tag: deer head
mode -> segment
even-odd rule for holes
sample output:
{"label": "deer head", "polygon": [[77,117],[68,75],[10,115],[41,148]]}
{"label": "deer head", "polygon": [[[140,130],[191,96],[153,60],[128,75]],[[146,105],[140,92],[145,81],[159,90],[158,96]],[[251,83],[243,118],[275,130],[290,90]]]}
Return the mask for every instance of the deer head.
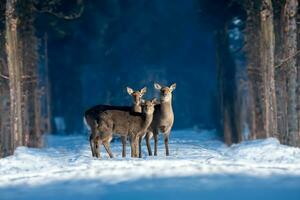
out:
{"label": "deer head", "polygon": [[147,88],[145,87],[140,90],[134,91],[132,88],[128,87],[127,88],[127,92],[131,97],[132,95],[133,100],[133,104],[136,105],[141,105],[142,101],[142,99],[143,95],[147,92]]}
{"label": "deer head", "polygon": [[146,100],[142,103],[143,113],[148,114],[146,115],[150,115],[153,114],[155,109],[154,107],[157,103],[158,104],[157,100],[158,99],[154,98],[151,100]]}
{"label": "deer head", "polygon": [[160,101],[163,102],[170,102],[172,99],[172,93],[175,89],[176,87],[176,83],[172,84],[170,87],[164,86],[159,85],[161,84],[155,83],[154,85],[155,89],[160,90]]}

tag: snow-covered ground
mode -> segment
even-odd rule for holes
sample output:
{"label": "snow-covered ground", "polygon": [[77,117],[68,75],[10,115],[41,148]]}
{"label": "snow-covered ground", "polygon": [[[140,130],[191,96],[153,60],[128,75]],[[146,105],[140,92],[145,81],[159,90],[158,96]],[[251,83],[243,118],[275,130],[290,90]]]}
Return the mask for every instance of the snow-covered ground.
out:
{"label": "snow-covered ground", "polygon": [[0,200],[37,199],[90,199],[149,199],[239,199],[279,199],[300,200],[300,149],[280,145],[276,139],[257,140],[235,145],[229,148],[225,146],[213,132],[203,131],[173,131],[170,141],[170,157],[164,157],[164,145],[160,139],[159,157],[152,157],[146,156],[146,148],[143,144],[143,151],[144,157],[140,159],[133,159],[129,158],[130,149],[128,145],[127,150],[127,159],[121,159],[121,147],[120,142],[112,143],[112,149],[116,158],[110,160],[102,147],[102,160],[92,158],[89,147],[87,137],[81,136],[46,136],[47,147],[42,149],[35,149],[20,147],[16,150],[15,155],[0,160]]}

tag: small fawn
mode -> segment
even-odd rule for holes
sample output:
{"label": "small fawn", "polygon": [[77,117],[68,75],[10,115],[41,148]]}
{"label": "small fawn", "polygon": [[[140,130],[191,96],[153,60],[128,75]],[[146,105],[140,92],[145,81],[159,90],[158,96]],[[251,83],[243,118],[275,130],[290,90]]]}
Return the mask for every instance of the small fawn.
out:
{"label": "small fawn", "polygon": [[99,136],[95,137],[96,155],[97,157],[101,157],[99,149],[102,143],[111,158],[113,157],[110,147],[110,142],[114,133],[118,133],[122,136],[130,136],[131,148],[131,157],[138,157],[139,153],[138,150],[139,139],[145,135],[146,131],[152,122],[153,119],[154,107],[156,104],[156,99],[155,99],[145,101],[142,105],[142,113],[132,112],[133,111],[112,110],[108,110],[101,113],[99,117],[99,122],[98,126]]}

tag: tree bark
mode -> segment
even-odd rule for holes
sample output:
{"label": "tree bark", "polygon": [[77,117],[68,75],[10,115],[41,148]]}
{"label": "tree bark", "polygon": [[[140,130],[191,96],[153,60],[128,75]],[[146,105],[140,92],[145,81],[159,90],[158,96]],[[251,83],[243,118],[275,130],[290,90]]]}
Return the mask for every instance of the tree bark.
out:
{"label": "tree bark", "polygon": [[251,96],[251,120],[250,124],[251,138],[253,139],[270,137],[275,135],[277,129],[276,110],[275,81],[274,83],[274,40],[273,13],[271,0],[257,0],[255,1],[246,1],[247,18],[246,25],[245,38],[247,45],[246,47],[248,64],[249,92]]}
{"label": "tree bark", "polygon": [[[287,131],[287,111],[286,107],[287,107],[286,103],[287,103],[285,100],[287,96],[286,87],[286,75],[282,70],[282,68],[275,68],[275,84],[276,90],[277,112],[277,129],[278,137],[281,142],[283,142],[283,136],[286,135]],[[282,51],[283,53],[282,46],[282,19],[281,21],[282,16],[281,11],[282,13],[283,2],[280,0],[274,0],[274,22],[275,44],[275,66],[276,66],[280,65],[283,58]]]}
{"label": "tree bark", "polygon": [[18,17],[16,9],[17,0],[7,0],[6,5],[6,46],[8,65],[9,76],[10,98],[11,130],[11,134],[14,138],[14,147],[17,146],[22,145],[23,138],[22,135],[22,115],[21,104],[22,100],[21,79],[21,67],[20,69],[21,64],[20,53],[18,49],[18,34],[17,30],[18,26]]}
{"label": "tree bark", "polygon": [[[297,104],[298,122],[298,137],[300,138],[300,94],[299,96],[300,92],[300,58],[299,54],[296,58],[297,74],[297,92],[296,90],[297,98]],[[297,16],[297,48],[298,53],[300,50],[300,18],[300,12],[298,9]],[[300,144],[300,139],[298,141],[298,147]]]}
{"label": "tree bark", "polygon": [[295,56],[297,52],[297,23],[296,21],[298,5],[298,0],[285,0],[285,1],[277,3],[277,10],[278,10],[275,24],[277,24],[276,35],[277,40],[276,45],[277,45],[275,54],[277,58],[276,67],[276,88],[278,116],[278,128],[279,138],[281,143],[296,146],[300,145],[299,128],[299,120],[297,108],[298,95],[297,94],[297,56]]}
{"label": "tree bark", "polygon": [[[300,145],[299,140],[298,122],[297,103],[296,88],[297,90],[297,72],[296,63],[297,57],[291,58],[281,66],[281,72],[285,75],[284,78],[286,78],[285,83],[287,94],[285,102],[287,114],[287,132],[283,139],[283,143],[291,145],[296,146]],[[298,5],[298,0],[286,0],[282,13],[282,30],[283,52],[283,59],[293,55],[297,52],[297,27],[296,20]]]}
{"label": "tree bark", "polygon": [[249,120],[249,109],[249,94],[247,70],[243,62],[243,64],[236,63],[237,70],[236,73],[236,91],[237,89],[236,96],[236,103],[235,108],[236,112],[235,119],[237,128],[238,142],[240,142],[244,140],[249,140],[249,124],[248,126]]}
{"label": "tree bark", "polygon": [[51,104],[51,84],[49,78],[49,71],[48,54],[48,36],[49,35],[45,34],[44,41],[44,47],[45,65],[45,87],[46,105],[46,117],[45,115],[46,121],[46,128],[45,132],[50,133],[52,132],[52,125],[51,121],[52,117]]}
{"label": "tree bark", "polygon": [[260,48],[261,54],[261,61],[260,65],[264,68],[264,84],[265,82],[264,93],[266,98],[264,99],[265,109],[266,114],[265,121],[266,137],[271,137],[276,135],[277,129],[277,119],[276,98],[275,87],[274,66],[274,62],[275,40],[274,36],[273,13],[273,9],[271,0],[263,0],[260,8],[261,8],[260,14],[261,24],[260,44],[261,50]]}
{"label": "tree bark", "polygon": [[[0,95],[1,93],[0,100],[0,158],[3,157],[7,156],[12,154],[14,149],[13,141],[13,137],[11,137],[10,130],[10,102],[9,87],[8,70],[6,58],[5,45],[5,6],[0,6],[0,75],[1,73],[0,82]],[[0,0],[0,5],[5,5],[6,1],[7,0]]]}
{"label": "tree bark", "polygon": [[23,96],[22,103],[23,101],[22,116],[23,120],[24,140],[24,145],[32,147],[37,147],[41,146],[41,114],[40,110],[41,104],[40,96],[41,91],[40,91],[38,82],[39,78],[38,65],[37,39],[35,35],[35,29],[33,24],[34,20],[34,9],[32,1],[21,1],[18,5],[22,12],[19,17],[19,27],[18,31],[20,39],[19,42],[19,48],[21,53],[22,69],[22,82]]}
{"label": "tree bark", "polygon": [[226,144],[230,145],[233,143],[237,143],[240,137],[237,131],[236,112],[235,108],[236,102],[236,86],[235,77],[236,71],[235,64],[232,57],[229,47],[228,34],[227,30],[227,26],[225,23],[224,27],[216,32],[216,42],[217,46],[216,48],[217,54],[218,76],[218,88],[220,107],[220,111],[222,119],[221,124],[222,131],[224,135],[224,140]]}

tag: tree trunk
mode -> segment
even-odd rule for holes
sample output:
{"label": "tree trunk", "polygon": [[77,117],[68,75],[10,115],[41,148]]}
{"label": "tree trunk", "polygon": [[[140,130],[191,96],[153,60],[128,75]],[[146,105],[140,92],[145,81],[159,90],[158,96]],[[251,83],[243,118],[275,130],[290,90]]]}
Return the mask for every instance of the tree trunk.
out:
{"label": "tree trunk", "polygon": [[266,134],[265,132],[266,137],[271,137],[276,135],[277,129],[277,120],[276,97],[275,89],[274,66],[274,62],[275,40],[274,36],[273,15],[273,11],[272,4],[271,0],[264,0],[262,2],[260,16],[261,14],[261,28],[260,41],[261,61],[260,65],[264,68],[263,75],[264,73],[264,84],[265,82],[264,93],[266,98],[264,100],[266,116],[265,117],[265,124]]}
{"label": "tree trunk", "polygon": [[235,106],[236,114],[235,118],[236,122],[238,139],[238,143],[244,140],[249,140],[249,124],[248,126],[249,120],[248,116],[250,112],[248,111],[249,103],[248,101],[249,97],[248,78],[247,74],[246,67],[243,62],[242,64],[236,63],[237,70],[236,73],[236,91],[237,89],[236,96],[236,104]]}
{"label": "tree trunk", "polygon": [[251,138],[255,139],[258,138],[264,138],[274,136],[277,130],[276,109],[275,83],[274,80],[274,40],[273,13],[271,0],[258,0],[256,1],[247,1],[246,5],[247,15],[248,13],[246,25],[245,38],[247,44],[246,48],[248,59],[249,92],[252,98],[250,102],[252,111],[251,116],[250,128],[251,132]]}
{"label": "tree trunk", "polygon": [[[297,99],[296,95],[297,81],[296,57],[290,59],[281,67],[285,70],[287,81],[286,79],[287,89],[287,120],[288,130],[287,135],[284,139],[284,143],[294,146],[297,146],[298,134],[298,127],[297,104]],[[297,27],[296,20],[298,5],[298,0],[286,0],[286,3],[284,7],[283,14],[283,27],[282,25],[283,31],[283,54],[284,58],[294,55],[297,51]]]}
{"label": "tree trunk", "polygon": [[35,36],[35,29],[33,25],[34,19],[33,6],[31,1],[21,1],[18,5],[22,12],[19,18],[20,22],[18,31],[20,38],[19,44],[21,53],[22,69],[22,75],[23,101],[23,108],[22,113],[23,117],[24,145],[32,147],[37,147],[41,146],[41,114],[40,109],[41,105],[40,96],[40,91],[38,83],[38,63],[37,40]]}
{"label": "tree trunk", "polygon": [[[298,122],[298,137],[300,137],[300,94],[299,96],[300,92],[300,58],[299,54],[298,54],[296,62],[297,70],[297,92],[296,90],[297,98],[297,104]],[[297,52],[299,52],[300,50],[300,22],[299,24],[300,18],[300,12],[298,9],[297,16],[297,48]],[[300,144],[300,138],[298,141],[298,147]]]}
{"label": "tree trunk", "polygon": [[49,80],[49,71],[48,54],[48,36],[49,35],[45,34],[44,40],[44,47],[45,65],[45,87],[46,105],[46,114],[45,119],[46,117],[46,123],[45,132],[50,133],[52,132],[52,125],[51,121],[52,117],[51,106],[50,108],[51,102],[51,84]]}
{"label": "tree trunk", "polygon": [[21,79],[21,64],[20,53],[18,49],[18,35],[17,31],[18,25],[18,17],[16,9],[17,0],[7,0],[6,5],[6,46],[8,65],[9,76],[10,98],[11,130],[11,134],[14,138],[14,147],[17,146],[22,145],[23,138],[22,137],[22,120],[21,104],[22,100]]}
{"label": "tree trunk", "polygon": [[216,38],[217,48],[216,46],[217,54],[218,76],[218,86],[219,94],[220,110],[221,116],[223,120],[221,123],[221,127],[224,135],[224,140],[226,144],[230,145],[230,144],[238,142],[239,137],[237,132],[236,113],[235,107],[236,103],[236,88],[235,75],[236,71],[235,66],[229,47],[228,35],[227,28],[226,23],[223,29],[216,31]]}
{"label": "tree trunk", "polygon": [[245,6],[247,13],[246,27],[245,34],[245,40],[247,45],[245,46],[247,54],[248,67],[249,91],[250,98],[249,103],[249,107],[251,112],[250,115],[250,121],[249,126],[251,134],[250,135],[250,139],[256,139],[257,124],[256,122],[260,116],[256,114],[261,110],[259,107],[257,109],[257,96],[258,94],[255,83],[257,82],[262,83],[260,72],[258,68],[259,60],[256,54],[256,50],[259,48],[258,41],[258,36],[256,33],[259,28],[259,18],[258,9],[253,1],[246,1]]}
{"label": "tree trunk", "polygon": [[277,7],[277,16],[275,16],[277,26],[276,33],[277,42],[276,43],[277,46],[275,54],[277,58],[276,67],[276,88],[278,116],[278,130],[280,141],[285,144],[296,146],[300,145],[299,136],[297,103],[298,99],[297,95],[297,66],[296,68],[297,57],[295,56],[297,52],[297,24],[296,20],[298,5],[298,0],[287,0],[284,2],[278,2]]}
{"label": "tree trunk", "polygon": [[[1,73],[0,82],[0,95],[1,93],[0,100],[0,158],[3,157],[7,156],[12,154],[14,149],[13,141],[13,137],[11,137],[10,130],[10,102],[9,87],[8,70],[6,58],[5,45],[5,6],[0,6],[0,75]],[[6,0],[0,0],[0,5],[5,5]]]}
{"label": "tree trunk", "polygon": [[[278,137],[281,142],[283,142],[283,136],[286,135],[287,131],[287,107],[286,103],[287,103],[285,100],[287,96],[286,89],[286,75],[282,70],[282,68],[275,68],[275,85],[276,91],[277,113],[277,129]],[[277,66],[281,64],[283,57],[282,52],[282,30],[281,32],[282,27],[281,14],[283,5],[282,1],[274,0],[274,22],[275,44],[275,66]]]}

